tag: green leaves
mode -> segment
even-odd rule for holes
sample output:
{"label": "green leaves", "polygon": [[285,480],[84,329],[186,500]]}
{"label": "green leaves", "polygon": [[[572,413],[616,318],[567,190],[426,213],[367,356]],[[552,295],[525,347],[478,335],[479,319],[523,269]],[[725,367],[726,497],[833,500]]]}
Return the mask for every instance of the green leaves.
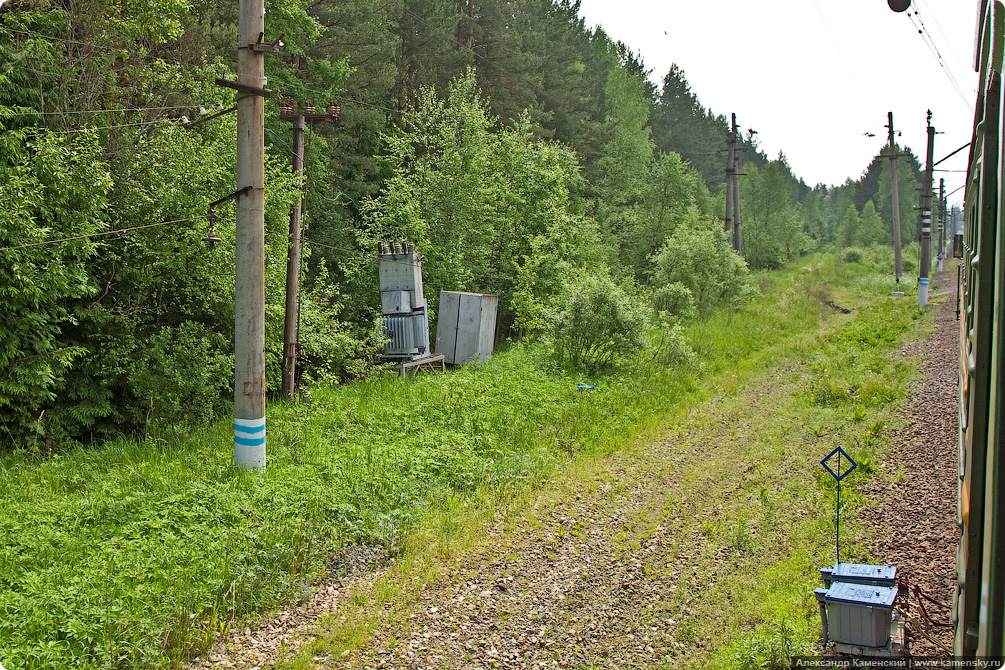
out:
{"label": "green leaves", "polygon": [[543,303],[558,291],[565,269],[580,266],[597,256],[595,229],[591,221],[575,214],[571,194],[582,185],[574,155],[562,146],[535,139],[528,117],[521,118],[513,128],[497,127],[478,90],[473,69],[453,83],[448,98],[440,100],[431,89],[423,89],[416,109],[403,116],[403,131],[387,138],[395,171],[384,195],[369,204],[366,210],[376,216],[364,248],[372,248],[381,234],[408,239],[424,254],[423,271],[427,297],[434,306],[439,290],[467,290],[500,295],[500,319],[504,330],[516,322],[520,328],[538,328]]}
{"label": "green leaves", "polygon": [[688,319],[695,309],[699,315],[707,315],[716,310],[735,306],[746,285],[748,273],[745,263],[732,249],[720,227],[718,220],[707,216],[702,216],[692,207],[653,258],[652,283],[656,293],[658,307],[669,314]]}
{"label": "green leaves", "polygon": [[[80,237],[99,230],[99,221],[109,180],[92,138],[81,136],[75,143],[47,136],[26,147],[26,163],[0,167],[0,200],[9,204],[0,211],[0,246],[13,247],[0,252],[0,294],[6,307],[0,314],[0,410],[6,418],[0,429],[0,443],[22,432],[45,436],[39,414],[64,386],[69,368],[87,352],[77,343],[59,336],[65,328],[76,325],[75,300],[94,294],[98,288],[82,264],[95,252],[94,244]],[[77,238],[51,245],[23,246],[65,237]]]}
{"label": "green leaves", "polygon": [[609,367],[643,350],[647,345],[644,333],[653,315],[641,299],[614,282],[606,272],[582,270],[573,275],[566,283],[555,305],[552,330],[556,354],[560,360],[573,366],[593,370]]}

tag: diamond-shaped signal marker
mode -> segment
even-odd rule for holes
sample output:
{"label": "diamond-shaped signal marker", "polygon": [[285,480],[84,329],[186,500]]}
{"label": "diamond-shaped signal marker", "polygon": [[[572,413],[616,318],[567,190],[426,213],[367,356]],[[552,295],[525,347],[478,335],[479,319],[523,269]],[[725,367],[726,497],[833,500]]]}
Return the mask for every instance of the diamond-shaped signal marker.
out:
{"label": "diamond-shaped signal marker", "polygon": [[[820,463],[836,481],[840,482],[858,466],[855,462],[839,445],[823,459]],[[836,472],[827,463],[836,455],[838,455],[838,465],[842,455],[851,465],[843,472]]]}

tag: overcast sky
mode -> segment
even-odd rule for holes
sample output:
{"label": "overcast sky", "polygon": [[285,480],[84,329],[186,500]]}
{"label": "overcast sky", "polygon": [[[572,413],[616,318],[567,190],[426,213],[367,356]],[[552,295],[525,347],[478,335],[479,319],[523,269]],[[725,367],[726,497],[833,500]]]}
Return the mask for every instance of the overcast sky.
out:
{"label": "overcast sky", "polygon": [[[782,150],[796,175],[809,183],[839,184],[849,177],[857,179],[886,141],[887,112],[893,112],[900,143],[910,147],[923,163],[926,150],[926,110],[931,109],[936,130],[935,161],[970,141],[977,76],[972,68],[974,33],[978,0],[914,0],[908,13],[896,14],[881,0],[583,0],[580,13],[588,26],[601,25],[610,38],[624,42],[641,56],[657,85],[675,62],[681,67],[700,103],[717,114],[735,114],[743,132],[753,127],[761,149],[772,159]],[[934,186],[944,177],[948,193],[965,182],[962,172],[935,172]],[[966,170],[966,149],[936,169]],[[951,203],[962,200],[962,189],[950,197]]]}

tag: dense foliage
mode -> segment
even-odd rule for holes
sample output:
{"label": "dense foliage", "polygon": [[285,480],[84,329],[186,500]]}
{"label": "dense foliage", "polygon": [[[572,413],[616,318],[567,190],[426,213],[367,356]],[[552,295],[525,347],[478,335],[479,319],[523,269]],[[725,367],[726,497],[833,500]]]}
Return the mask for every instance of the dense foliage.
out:
{"label": "dense foliage", "polygon": [[[822,244],[889,244],[889,161],[878,157],[859,182],[810,189],[791,173],[782,155],[772,162],[758,151],[752,133],[741,139],[744,254],[740,262],[718,232],[724,208],[721,180],[727,118],[704,108],[676,65],[655,85],[639,56],[578,18],[578,3],[567,0],[353,2],[269,0],[266,38],[283,33],[284,51],[266,58],[269,85],[298,107],[340,102],[340,123],[308,128],[306,177],[299,183],[291,176],[289,132],[273,99],[267,106],[267,376],[274,389],[280,370],[287,219],[292,201],[304,197],[306,239],[299,340],[301,382],[346,380],[363,372],[373,357],[372,318],[379,308],[374,255],[376,241],[409,238],[425,256],[426,293],[434,310],[439,289],[496,293],[500,299],[499,340],[539,337],[555,345],[558,358],[572,361],[556,336],[556,317],[569,309],[569,283],[592,273],[591,286],[610,286],[680,321],[704,317],[715,307],[735,305],[744,292],[747,269],[773,268]],[[235,71],[236,4],[207,0],[165,0],[156,4],[99,0],[10,0],[0,7],[0,197],[0,297],[0,449],[25,448],[47,451],[125,433],[153,434],[208,420],[228,407],[233,342],[233,207],[219,207],[216,231],[225,241],[215,249],[205,247],[207,204],[233,191],[235,122],[227,115],[191,128],[185,123],[231,107],[234,93],[212,82]],[[910,213],[918,163],[909,156],[900,169],[901,212]],[[619,355],[602,355],[589,365],[615,365]],[[913,238],[910,216],[903,216],[904,242]]]}
{"label": "dense foliage", "polygon": [[[0,454],[0,662],[10,670],[53,668],[167,668],[204,652],[215,637],[244,627],[257,612],[302,598],[323,574],[339,577],[341,550],[350,545],[377,545],[394,551],[408,532],[442,512],[444,523],[455,523],[462,505],[518,497],[517,492],[544,481],[571,453],[604,454],[638,440],[640,432],[687,416],[701,399],[776,367],[793,379],[802,420],[770,426],[777,433],[754,440],[773,454],[797,446],[803,466],[818,447],[809,430],[864,431],[866,424],[846,417],[887,410],[903,394],[907,363],[891,355],[919,312],[909,301],[890,301],[890,280],[852,292],[847,285],[884,280],[878,255],[866,249],[854,263],[817,255],[781,271],[758,276],[764,298],[669,332],[695,345],[689,356],[637,356],[639,323],[649,317],[638,295],[596,273],[576,273],[561,294],[562,318],[553,326],[562,351],[578,365],[594,357],[621,356],[625,369],[597,373],[559,367],[542,347],[518,345],[490,359],[486,366],[466,366],[446,375],[426,375],[404,385],[392,373],[337,387],[317,385],[310,403],[273,403],[269,405],[270,459],[267,473],[242,471],[231,463],[231,422],[162,438],[120,439],[43,458],[29,453]],[[817,286],[828,285],[857,310],[848,321],[806,290],[807,277]],[[788,545],[750,554],[762,569],[789,552]],[[618,334],[611,343],[599,338],[597,319]],[[824,521],[833,507],[827,503],[806,517]],[[798,601],[809,613],[814,611],[800,580]],[[828,534],[813,531],[813,546],[826,544]],[[815,479],[799,475],[803,487]],[[806,578],[806,566],[792,572]],[[732,502],[750,506],[746,496]]]}

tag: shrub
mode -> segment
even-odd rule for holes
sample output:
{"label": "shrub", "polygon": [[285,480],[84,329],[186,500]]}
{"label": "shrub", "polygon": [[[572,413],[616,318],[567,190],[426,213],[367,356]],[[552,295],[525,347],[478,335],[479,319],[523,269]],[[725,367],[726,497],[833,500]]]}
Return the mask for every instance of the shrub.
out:
{"label": "shrub", "polygon": [[129,388],[138,401],[130,405],[132,411],[144,416],[135,416],[134,424],[163,428],[176,426],[209,423],[217,413],[225,409],[224,399],[228,393],[233,362],[229,354],[223,353],[228,344],[223,337],[210,332],[201,324],[186,322],[174,328],[168,326],[151,336],[145,348],[139,350],[129,375]]}
{"label": "shrub", "polygon": [[860,263],[863,259],[863,253],[861,249],[853,247],[845,250],[843,260],[850,263]]}
{"label": "shrub", "polygon": [[652,313],[639,298],[617,284],[606,271],[594,272],[581,271],[567,281],[557,299],[553,317],[553,332],[556,356],[562,361],[577,367],[596,369],[610,366],[630,355],[645,348],[645,332]]}
{"label": "shrub", "polygon": [[687,320],[693,318],[697,313],[694,296],[689,288],[680,282],[673,282],[655,290],[654,299],[657,310]]}
{"label": "shrub", "polygon": [[685,317],[688,310],[688,302],[681,290],[685,289],[691,294],[691,303],[698,313],[704,315],[717,308],[735,304],[742,293],[748,274],[744,261],[733,252],[715,219],[701,216],[692,209],[690,218],[677,227],[657,254],[653,256],[653,283],[656,287],[658,304],[673,308],[664,310]]}

